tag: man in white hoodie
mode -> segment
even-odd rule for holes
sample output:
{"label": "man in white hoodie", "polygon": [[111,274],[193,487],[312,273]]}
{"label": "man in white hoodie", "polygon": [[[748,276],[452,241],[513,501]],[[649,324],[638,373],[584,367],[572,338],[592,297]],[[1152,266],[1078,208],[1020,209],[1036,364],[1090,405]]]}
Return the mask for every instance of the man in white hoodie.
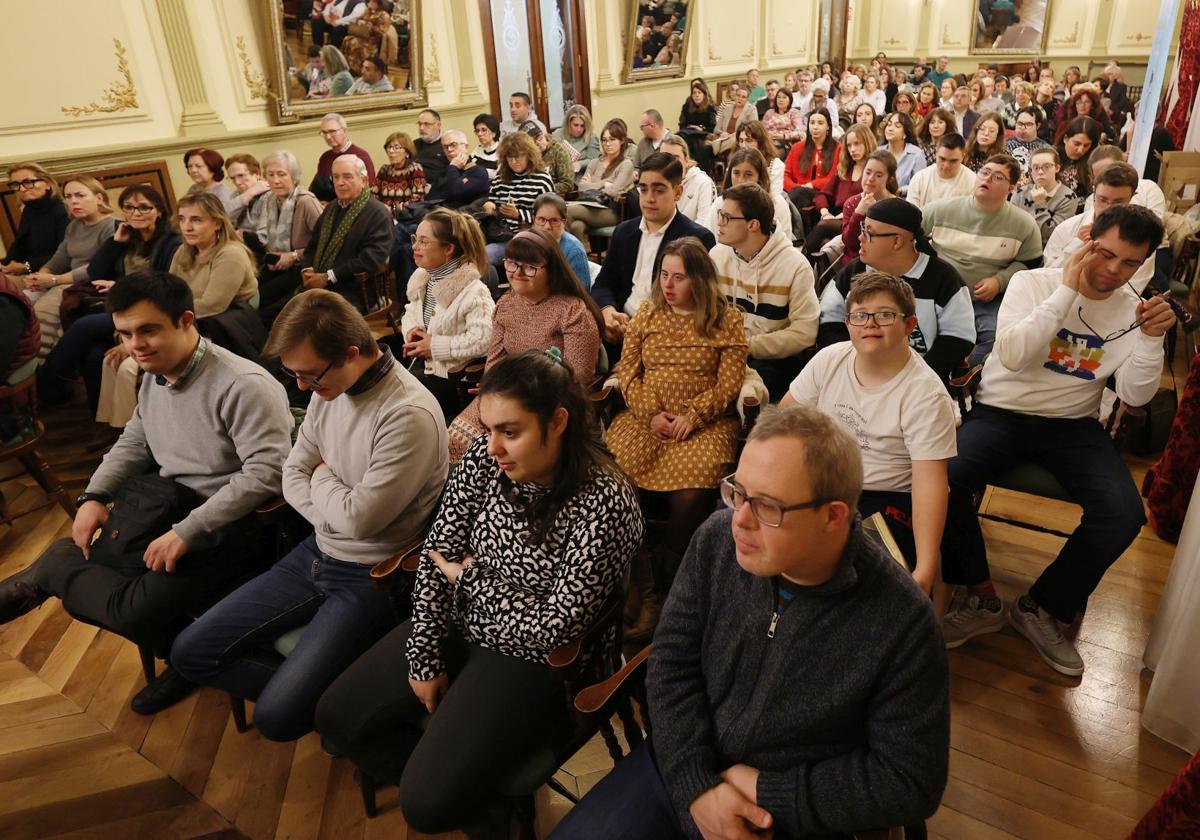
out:
{"label": "man in white hoodie", "polygon": [[722,293],[743,312],[749,351],[748,365],[760,374],[773,401],[780,399],[803,365],[802,353],[815,345],[820,310],[814,287],[814,276],[808,261],[784,236],[774,232],[775,213],[772,198],[758,184],[743,184],[726,190],[718,217],[717,244],[710,253],[716,266]]}

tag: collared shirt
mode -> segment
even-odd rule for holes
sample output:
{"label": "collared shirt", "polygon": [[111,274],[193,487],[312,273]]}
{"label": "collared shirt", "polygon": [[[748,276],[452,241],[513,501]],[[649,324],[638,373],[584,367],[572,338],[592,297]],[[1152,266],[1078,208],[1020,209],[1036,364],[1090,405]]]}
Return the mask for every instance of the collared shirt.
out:
{"label": "collared shirt", "polygon": [[380,357],[348,388],[345,393],[354,396],[367,392],[381,381],[391,371],[395,364],[395,360],[389,348],[382,345],[377,345],[381,353]]}
{"label": "collared shirt", "polygon": [[648,299],[653,283],[654,263],[666,232],[678,212],[677,208],[669,221],[653,233],[649,232],[644,216],[639,223],[641,235],[630,294],[624,305],[624,312],[631,317],[635,315],[642,302]]}
{"label": "collared shirt", "polygon": [[173,384],[162,375],[155,375],[155,383],[174,390],[183,388],[204,359],[208,352],[208,341],[201,336],[192,355],[183,371]]}

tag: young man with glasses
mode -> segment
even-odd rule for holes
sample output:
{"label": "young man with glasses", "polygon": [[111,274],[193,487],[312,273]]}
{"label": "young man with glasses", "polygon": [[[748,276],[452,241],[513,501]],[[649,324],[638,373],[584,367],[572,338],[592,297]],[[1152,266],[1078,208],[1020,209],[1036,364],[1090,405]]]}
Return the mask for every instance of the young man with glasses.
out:
{"label": "young man with glasses", "polygon": [[793,381],[782,404],[810,404],[841,420],[855,436],[862,450],[864,481],[859,509],[864,515],[882,512],[920,588],[929,594],[939,573],[939,547],[945,522],[948,489],[946,461],[956,453],[954,405],[940,378],[911,346],[909,337],[917,326],[916,301],[906,280],[874,270],[856,275],[846,300],[845,322],[851,339],[822,349]]}
{"label": "young man with glasses", "polygon": [[1030,183],[1032,178],[1031,164],[1033,154],[1043,149],[1052,147],[1038,136],[1038,132],[1044,120],[1042,109],[1034,104],[1017,110],[1015,121],[1015,133],[1005,141],[1005,149],[1018,163],[1021,169],[1021,176],[1018,182],[1018,187],[1023,187]]}
{"label": "young man with glasses", "polygon": [[988,158],[976,174],[974,187],[971,196],[944,199],[923,207],[923,227],[941,257],[955,267],[964,282],[972,291],[975,312],[976,342],[970,363],[981,363],[991,350],[995,332],[996,317],[1005,286],[1016,271],[1039,267],[1042,261],[1041,233],[1032,217],[1010,203],[1009,198],[1020,175],[1020,166],[1008,154],[997,154]]}
{"label": "young man with glasses", "polygon": [[915,301],[916,328],[909,333],[909,344],[942,381],[946,381],[972,350],[976,336],[971,295],[955,268],[937,255],[924,235],[921,211],[902,198],[890,198],[872,205],[863,221],[859,258],[839,271],[833,282],[826,284],[821,296],[821,312],[817,343],[822,348],[851,339],[851,332],[846,324],[847,302],[855,278],[865,271],[876,271],[901,279],[911,288]]}
{"label": "young man with glasses", "polygon": [[629,840],[672,840],[683,837],[844,836],[875,826],[905,826],[908,837],[924,836],[922,821],[937,809],[947,777],[949,744],[948,670],[930,603],[902,568],[865,535],[855,516],[863,475],[859,446],[840,421],[809,406],[765,409],[748,438],[735,473],[722,481],[721,495],[729,509],[713,514],[694,536],[662,613],[650,655],[646,685],[653,730],[650,740],[616,765],[560,823],[550,840],[620,837]]}
{"label": "young man with glasses", "polygon": [[642,134],[642,138],[633,151],[631,159],[636,169],[640,168],[646,159],[658,152],[663,140],[668,134],[663,117],[657,110],[652,109],[642,112],[639,125]]}
{"label": "young man with glasses", "polygon": [[[292,508],[315,526],[313,534],[264,573],[231,593],[179,636],[171,652],[172,665],[189,680],[255,701],[254,724],[262,736],[277,742],[298,739],[312,730],[315,707],[322,693],[344,669],[396,624],[389,594],[373,586],[370,569],[423,538],[447,475],[448,440],[440,406],[426,388],[373,339],[369,325],[341,296],[316,289],[293,298],[278,316],[263,354],[279,357],[284,371],[313,396],[283,469],[283,495]],[[307,629],[285,660],[270,648],[277,637],[307,624]]]}
{"label": "young man with glasses", "polygon": [[1172,310],[1161,296],[1144,301],[1128,282],[1162,239],[1164,226],[1150,210],[1133,206],[1114,206],[1097,215],[1090,240],[1060,267],[1021,272],[1014,276],[999,315],[995,352],[986,362],[974,406],[958,433],[958,455],[950,462],[951,502],[943,548],[944,575],[947,582],[966,586],[966,596],[942,621],[946,644],[953,648],[979,634],[998,631],[1005,623],[1004,607],[991,581],[984,541],[971,497],[1004,470],[1025,461],[1047,468],[1083,509],[1082,520],[1053,561],[1008,611],[1008,621],[1031,642],[1048,666],[1065,675],[1078,676],[1084,672],[1084,661],[1060,627],[1074,623],[1104,574],[1136,536],[1146,520],[1136,484],[1097,416],[1106,383],[1114,375],[1117,395],[1127,406],[1144,406],[1158,390],[1163,366],[1163,337],[1176,323]]}
{"label": "young man with glasses", "polygon": [[803,354],[815,344],[819,314],[812,268],[799,249],[794,248],[784,235],[774,234],[775,214],[773,199],[757,184],[743,184],[726,190],[717,219],[718,243],[711,251],[721,293],[742,311],[749,348],[748,366],[758,372],[773,401],[780,399],[803,364]]}
{"label": "young man with glasses", "polygon": [[317,169],[308,189],[323,202],[333,201],[334,197],[332,171],[334,160],[343,155],[354,155],[362,160],[366,168],[368,184],[375,180],[375,168],[369,153],[351,142],[345,118],[340,113],[331,113],[324,116],[320,124],[321,137],[329,148],[319,157]]}
{"label": "young man with glasses", "polygon": [[441,188],[446,174],[449,161],[442,140],[442,127],[440,115],[436,110],[426,109],[419,113],[417,119],[418,137],[413,140],[417,151],[417,160],[421,165],[431,193]]}
{"label": "young man with glasses", "polygon": [[[165,657],[172,641],[195,613],[244,575],[255,544],[245,520],[260,504],[280,494],[282,469],[289,447],[293,422],[283,388],[263,368],[202,338],[196,329],[193,294],[183,279],[165,272],[145,271],[124,276],[106,295],[106,305],[120,338],[144,374],[134,415],[79,497],[70,538],[55,542],[28,568],[0,583],[0,625],[32,610],[52,596],[60,597],[67,612],[77,619],[110,630]],[[171,482],[178,501],[161,515],[176,521],[153,539],[137,557],[138,535],[128,533],[122,545],[119,530],[108,529],[98,540],[95,534],[124,511],[154,507],[147,494],[168,492],[160,482],[135,492],[148,472]],[[153,714],[180,700],[195,687],[170,667],[134,696],[131,707],[139,714]]]}

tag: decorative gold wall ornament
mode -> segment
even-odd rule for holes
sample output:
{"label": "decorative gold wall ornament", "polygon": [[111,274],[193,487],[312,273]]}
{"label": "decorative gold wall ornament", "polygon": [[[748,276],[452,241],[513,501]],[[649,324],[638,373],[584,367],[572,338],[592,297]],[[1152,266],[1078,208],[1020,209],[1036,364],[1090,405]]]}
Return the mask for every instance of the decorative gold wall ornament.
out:
{"label": "decorative gold wall ornament", "polygon": [[746,51],[742,53],[742,58],[752,58],[755,53],[755,36],[752,32],[751,38],[750,45]]}
{"label": "decorative gold wall ornament", "polygon": [[278,99],[278,94],[273,91],[267,82],[263,74],[251,69],[251,63],[247,53],[245,39],[243,35],[238,35],[235,43],[242,66],[243,78],[250,95],[251,99],[258,99],[267,100],[273,98]]}
{"label": "decorative gold wall ornament", "polygon": [[1132,40],[1140,45],[1144,41],[1148,41],[1153,40],[1153,35],[1148,35],[1144,34],[1139,31],[1134,35],[1127,38],[1126,40]]}
{"label": "decorative gold wall ornament", "polygon": [[1055,45],[1070,45],[1075,43],[1078,41],[1080,24],[1078,20],[1075,20],[1070,34],[1064,37],[1052,39],[1051,43]]}
{"label": "decorative gold wall ornament", "polygon": [[424,70],[426,83],[440,83],[440,72],[438,66],[438,56],[436,42],[436,36],[431,32],[429,39],[429,43],[428,54],[424,63]]}
{"label": "decorative gold wall ornament", "polygon": [[713,48],[711,29],[707,29],[706,33],[707,51],[709,61],[720,61],[724,60],[722,56],[716,53]]}
{"label": "decorative gold wall ornament", "polygon": [[950,37],[948,24],[944,24],[941,40],[942,46],[962,46],[962,42],[957,40],[951,39]]}
{"label": "decorative gold wall ornament", "polygon": [[117,61],[117,70],[121,78],[110,85],[104,91],[101,102],[93,102],[83,106],[61,106],[61,111],[66,115],[77,117],[87,114],[100,113],[113,113],[138,107],[136,91],[126,55],[126,49],[118,38],[113,39]]}

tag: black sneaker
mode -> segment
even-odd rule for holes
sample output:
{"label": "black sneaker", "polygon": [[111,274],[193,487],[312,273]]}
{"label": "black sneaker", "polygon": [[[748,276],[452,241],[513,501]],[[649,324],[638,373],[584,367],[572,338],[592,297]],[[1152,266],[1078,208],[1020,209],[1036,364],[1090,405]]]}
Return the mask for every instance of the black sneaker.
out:
{"label": "black sneaker", "polygon": [[164,671],[135,695],[131,701],[131,709],[136,713],[147,716],[156,714],[176,704],[198,688],[197,684],[193,683],[168,666]]}

